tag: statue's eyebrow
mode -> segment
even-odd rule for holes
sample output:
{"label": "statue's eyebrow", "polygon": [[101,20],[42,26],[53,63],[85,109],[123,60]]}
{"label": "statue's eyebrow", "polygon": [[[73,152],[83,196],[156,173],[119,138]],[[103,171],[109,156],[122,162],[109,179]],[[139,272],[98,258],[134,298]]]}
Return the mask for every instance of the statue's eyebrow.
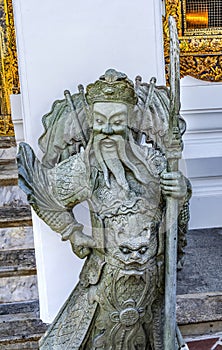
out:
{"label": "statue's eyebrow", "polygon": [[95,114],[100,116],[104,118],[106,118],[108,117],[104,114],[96,110],[94,110],[94,112]]}
{"label": "statue's eyebrow", "polygon": [[110,116],[110,119],[114,119],[116,117],[122,116],[125,111],[120,111]]}
{"label": "statue's eyebrow", "polygon": [[[120,111],[118,112],[117,112],[109,117],[111,118],[109,119],[113,119],[113,118],[121,116],[126,111]],[[99,111],[95,110],[94,109],[94,114],[95,114],[104,118],[108,118],[106,117],[108,116]]]}

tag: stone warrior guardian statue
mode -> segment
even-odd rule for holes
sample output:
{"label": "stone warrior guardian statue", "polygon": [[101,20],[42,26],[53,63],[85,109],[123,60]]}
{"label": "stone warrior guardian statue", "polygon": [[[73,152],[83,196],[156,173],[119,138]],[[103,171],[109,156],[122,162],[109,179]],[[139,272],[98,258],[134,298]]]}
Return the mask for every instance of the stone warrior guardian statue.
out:
{"label": "stone warrior guardian statue", "polygon": [[[21,143],[18,156],[19,178],[20,185],[27,195],[30,203],[38,215],[55,231],[60,233],[63,241],[69,240],[73,251],[79,258],[86,258],[79,282],[40,343],[41,350],[69,350],[73,349],[96,350],[171,350],[180,348],[173,338],[173,347],[166,346],[163,335],[165,324],[164,308],[166,303],[164,293],[167,232],[176,223],[178,234],[178,253],[177,264],[181,267],[183,260],[183,249],[185,245],[185,235],[189,218],[188,202],[190,197],[190,186],[188,180],[176,169],[169,169],[167,156],[170,148],[181,147],[181,136],[185,130],[185,121],[177,115],[176,125],[170,125],[170,117],[173,101],[166,87],[156,86],[154,77],[148,85],[138,76],[134,85],[125,74],[110,68],[94,83],[87,86],[85,94],[83,87],[79,85],[79,93],[72,95],[65,90],[65,99],[54,103],[51,112],[43,117],[45,131],[39,141],[39,145],[44,154],[42,162],[37,159],[29,145]],[[92,235],[88,236],[82,232],[83,227],[75,218],[72,210],[75,205],[86,200],[90,208],[92,229]],[[167,222],[168,199],[178,202],[178,211],[168,229]]]}

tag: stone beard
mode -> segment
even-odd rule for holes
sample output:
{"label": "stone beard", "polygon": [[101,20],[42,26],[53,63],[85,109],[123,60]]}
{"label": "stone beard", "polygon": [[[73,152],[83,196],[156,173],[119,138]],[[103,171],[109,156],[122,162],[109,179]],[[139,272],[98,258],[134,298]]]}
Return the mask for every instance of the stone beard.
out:
{"label": "stone beard", "polygon": [[[125,190],[128,191],[129,189],[129,185],[126,178],[125,172],[125,168],[128,168],[133,174],[138,181],[143,184],[146,184],[145,175],[148,170],[146,162],[142,159],[142,155],[138,146],[131,140],[125,141],[121,135],[114,135],[107,137],[103,135],[96,135],[93,140],[92,146],[94,151],[95,157],[104,175],[104,179],[106,184],[109,189],[110,187],[110,179],[109,170],[113,175],[117,183]],[[144,167],[145,173],[141,174],[138,170],[136,166],[139,162]]]}

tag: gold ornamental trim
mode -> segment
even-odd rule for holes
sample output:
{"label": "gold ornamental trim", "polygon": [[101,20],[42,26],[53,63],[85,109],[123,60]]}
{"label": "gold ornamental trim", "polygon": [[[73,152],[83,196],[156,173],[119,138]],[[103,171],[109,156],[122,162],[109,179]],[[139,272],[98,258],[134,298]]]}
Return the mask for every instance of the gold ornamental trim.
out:
{"label": "gold ornamental trim", "polygon": [[17,58],[16,46],[15,31],[13,13],[12,0],[0,0],[0,14],[1,12],[0,21],[0,136],[14,136],[14,130],[11,118],[10,95],[13,94],[18,94],[20,90],[19,85],[19,80]]}
{"label": "gold ornamental trim", "polygon": [[169,40],[168,17],[173,16],[176,20],[178,31],[180,46],[180,74],[182,78],[189,75],[195,78],[207,81],[216,82],[222,81],[222,27],[214,28],[209,27],[207,28],[189,29],[186,27],[185,14],[185,10],[186,0],[165,0],[166,10],[166,14],[163,20],[164,46],[164,50],[166,70],[166,77],[168,82],[169,56]]}

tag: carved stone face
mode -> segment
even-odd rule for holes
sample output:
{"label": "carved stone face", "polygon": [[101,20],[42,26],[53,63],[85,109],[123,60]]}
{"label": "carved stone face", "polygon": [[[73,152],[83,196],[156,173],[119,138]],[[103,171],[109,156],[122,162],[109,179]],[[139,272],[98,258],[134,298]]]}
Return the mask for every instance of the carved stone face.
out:
{"label": "carved stone face", "polygon": [[134,215],[130,214],[120,216],[116,218],[113,218],[107,221],[108,228],[105,234],[105,238],[107,251],[114,259],[123,263],[127,269],[145,267],[148,261],[152,260],[156,256],[158,247],[158,225],[152,222],[150,222],[148,217],[138,213]]}
{"label": "carved stone face", "polygon": [[127,134],[127,122],[128,110],[126,105],[122,103],[108,102],[98,102],[94,104],[93,111],[93,131],[95,135],[102,134],[106,137],[102,142],[103,147],[107,148],[107,149],[112,147],[112,135],[120,135],[125,138]]}
{"label": "carved stone face", "polygon": [[123,242],[118,246],[119,251],[117,252],[116,253],[116,257],[125,264],[127,265],[134,264],[143,265],[151,258],[155,255],[156,251],[156,246],[155,237],[152,237],[152,241],[148,236],[146,240],[145,237],[143,239],[139,238],[135,238],[128,241]]}
{"label": "carved stone face", "polygon": [[[107,188],[111,188],[111,175],[122,189],[129,191],[129,184],[126,177],[126,172],[131,171],[136,179],[141,183],[147,184],[147,179],[150,178],[150,172],[148,164],[142,157],[146,155],[141,150],[140,146],[135,144],[132,133],[128,125],[128,118],[132,113],[132,107],[123,103],[113,102],[96,102],[93,106],[93,133],[92,146],[98,165],[98,169],[102,171]],[[140,172],[138,169],[138,162],[140,165]]]}
{"label": "carved stone face", "polygon": [[141,266],[145,264],[154,257],[157,251],[157,237],[156,232],[152,232],[151,227],[148,227],[138,234],[140,235],[136,237],[130,237],[127,239],[119,238],[118,246],[115,251],[114,256],[119,260],[130,267],[130,265],[135,266]]}

